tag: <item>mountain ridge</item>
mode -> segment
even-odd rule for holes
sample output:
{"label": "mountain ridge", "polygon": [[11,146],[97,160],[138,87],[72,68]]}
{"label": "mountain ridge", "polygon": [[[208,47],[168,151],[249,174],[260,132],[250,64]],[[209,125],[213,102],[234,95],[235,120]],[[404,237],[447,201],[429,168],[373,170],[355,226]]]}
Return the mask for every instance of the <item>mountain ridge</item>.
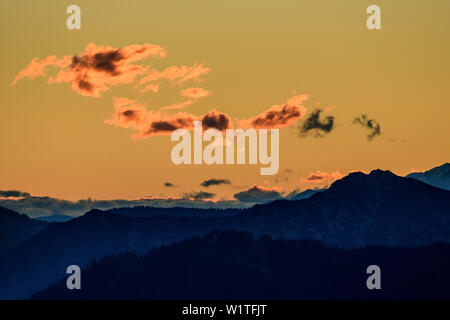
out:
{"label": "mountain ridge", "polygon": [[103,256],[131,251],[142,254],[153,248],[195,236],[201,236],[215,230],[227,231],[231,230],[251,232],[256,236],[269,235],[276,238],[312,239],[334,246],[351,248],[372,245],[415,247],[437,242],[450,242],[450,192],[410,178],[399,177],[388,171],[375,170],[368,174],[355,172],[333,183],[329,189],[302,200],[280,200],[246,209],[235,215],[226,216],[202,217],[163,215],[148,217],[132,217],[93,209],[84,215],[64,223],[51,224],[46,228],[1,257],[11,263],[0,263],[0,298],[24,298],[65,276],[66,265],[76,264],[83,268],[88,263]]}
{"label": "mountain ridge", "polygon": [[446,190],[450,190],[450,163],[447,162],[442,165],[433,168],[424,172],[416,172],[408,174],[406,177],[415,179],[424,182],[433,186],[441,188]]}

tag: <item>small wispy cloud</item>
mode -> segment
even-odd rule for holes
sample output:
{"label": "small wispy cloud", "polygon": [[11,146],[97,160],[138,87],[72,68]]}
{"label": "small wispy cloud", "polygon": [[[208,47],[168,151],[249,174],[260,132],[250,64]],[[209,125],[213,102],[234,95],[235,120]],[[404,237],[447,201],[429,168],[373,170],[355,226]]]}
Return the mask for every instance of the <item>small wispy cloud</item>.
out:
{"label": "small wispy cloud", "polygon": [[227,179],[218,179],[212,178],[214,179],[209,179],[202,182],[201,185],[202,186],[207,188],[207,187],[220,185],[227,184],[231,184],[231,181]]}
{"label": "small wispy cloud", "polygon": [[211,199],[215,197],[215,194],[213,193],[201,191],[197,192],[192,192],[183,194],[184,199],[201,200]]}
{"label": "small wispy cloud", "polygon": [[211,93],[207,90],[202,88],[196,87],[194,88],[189,88],[181,90],[180,93],[183,96],[194,99],[197,99],[209,96],[210,94]]}
{"label": "small wispy cloud", "polygon": [[335,120],[334,116],[327,116],[322,120],[320,119],[320,115],[322,111],[321,109],[315,109],[303,122],[299,128],[299,135],[303,137],[311,134],[316,137],[322,137],[327,134],[333,130],[335,124]]}
{"label": "small wispy cloud", "polygon": [[175,186],[175,185],[169,182],[165,182],[164,185],[165,187],[174,188]]}
{"label": "small wispy cloud", "polygon": [[368,129],[370,132],[367,136],[368,141],[370,141],[381,134],[381,127],[377,120],[373,119],[369,119],[367,115],[366,114],[362,114],[361,116],[354,118],[353,123],[354,124],[358,124],[362,126],[364,128]]}

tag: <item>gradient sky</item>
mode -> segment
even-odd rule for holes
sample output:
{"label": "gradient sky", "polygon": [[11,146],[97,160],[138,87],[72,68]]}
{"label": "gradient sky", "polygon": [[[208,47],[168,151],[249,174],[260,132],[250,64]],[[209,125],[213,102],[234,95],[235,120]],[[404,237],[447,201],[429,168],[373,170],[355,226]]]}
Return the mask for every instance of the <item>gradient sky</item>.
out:
{"label": "gradient sky", "polygon": [[[33,194],[74,200],[90,197],[99,199],[134,198],[149,196],[176,196],[186,192],[205,190],[199,183],[210,178],[230,179],[232,184],[207,189],[229,200],[234,193],[256,184],[268,188],[277,187],[286,191],[314,186],[303,181],[308,175],[317,171],[344,174],[356,170],[388,169],[398,174],[407,174],[413,169],[422,171],[449,161],[450,77],[450,2],[446,0],[425,1],[301,0],[216,1],[202,0],[186,1],[88,0],[66,1],[59,0],[35,1],[16,0],[0,2],[2,48],[1,53],[0,95],[2,115],[0,119],[0,190],[17,189]],[[309,114],[318,104],[336,118],[336,128],[323,138],[299,137],[297,125],[280,129],[280,173],[276,176],[259,176],[259,165],[175,166],[170,159],[170,151],[174,145],[166,135],[137,140],[131,138],[133,131],[108,125],[103,122],[114,113],[113,97],[124,97],[138,101],[150,110],[185,101],[178,91],[191,87],[202,87],[212,94],[187,107],[184,111],[201,116],[213,108],[229,115],[233,120],[250,118],[286,101],[295,94],[308,94],[311,98],[304,104]],[[212,69],[200,83],[190,82],[181,87],[164,84],[157,93],[136,91],[133,84],[113,87],[98,98],[83,96],[72,90],[69,83],[47,84],[45,78],[23,79],[11,88],[13,79],[34,57],[77,55],[91,43],[119,48],[134,44],[148,43],[162,46],[169,54],[163,59],[146,59],[141,62],[160,70],[173,65],[201,63]],[[382,135],[369,142],[366,130],[352,124],[352,118],[365,114],[381,123]],[[382,30],[370,31],[366,28],[366,7],[377,3],[382,9]],[[82,29],[70,31],[66,27],[66,7],[71,4],[80,5],[82,12]],[[177,188],[164,188],[164,182],[172,182]]]}

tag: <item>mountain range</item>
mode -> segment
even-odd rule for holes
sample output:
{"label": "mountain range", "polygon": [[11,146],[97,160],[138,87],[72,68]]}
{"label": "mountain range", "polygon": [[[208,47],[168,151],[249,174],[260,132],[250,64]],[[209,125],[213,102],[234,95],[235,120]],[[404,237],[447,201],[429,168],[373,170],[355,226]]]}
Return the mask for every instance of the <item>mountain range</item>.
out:
{"label": "mountain range", "polygon": [[216,230],[250,232],[257,237],[268,235],[274,238],[309,239],[320,241],[323,245],[350,248],[361,248],[371,245],[390,247],[400,246],[414,248],[440,242],[450,243],[450,192],[411,178],[400,177],[388,171],[375,170],[368,174],[355,172],[335,182],[327,189],[300,200],[279,200],[247,209],[217,210],[174,208],[170,209],[145,207],[114,209],[108,211],[92,210],[80,217],[61,223],[49,223],[31,219],[8,210],[0,211],[0,218],[9,216],[8,221],[19,221],[23,224],[1,223],[2,228],[14,230],[29,230],[19,238],[12,233],[2,236],[9,245],[0,256],[0,298],[6,299],[25,298],[48,287],[60,279],[66,277],[65,270],[68,265],[76,264],[83,268],[93,261],[106,256],[133,252],[140,255],[153,248],[172,244],[192,237],[205,235]]}
{"label": "mountain range", "polygon": [[441,188],[446,190],[450,190],[450,163],[447,163],[424,172],[415,172],[407,175],[407,177],[416,179],[426,183],[433,186]]}
{"label": "mountain range", "polygon": [[[274,240],[267,236],[257,239],[247,232],[213,232],[203,237],[190,239],[154,249],[142,256],[131,253],[105,257],[91,264],[84,270],[81,290],[67,290],[65,279],[34,295],[32,299],[178,299],[196,300],[201,299],[249,300],[286,299],[449,299],[450,273],[450,244],[435,244],[419,248],[390,248],[375,246],[347,250],[325,246],[319,242],[308,240]],[[374,264],[381,268],[381,290],[366,290],[367,267]]]}
{"label": "mountain range", "polygon": [[34,220],[23,214],[19,214],[15,212],[2,207],[0,207],[0,256],[7,251],[13,248],[17,245],[41,231],[47,226],[47,222]]}

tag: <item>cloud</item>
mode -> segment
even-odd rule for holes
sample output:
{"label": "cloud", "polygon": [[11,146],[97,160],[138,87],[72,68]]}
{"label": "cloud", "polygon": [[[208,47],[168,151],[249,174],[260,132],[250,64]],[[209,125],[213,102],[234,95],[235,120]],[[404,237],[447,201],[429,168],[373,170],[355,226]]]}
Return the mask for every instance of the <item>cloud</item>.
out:
{"label": "cloud", "polygon": [[205,67],[203,63],[198,64],[197,61],[193,66],[189,67],[184,65],[178,66],[171,66],[167,68],[161,72],[157,70],[152,69],[148,71],[144,77],[139,80],[138,85],[143,85],[150,82],[155,82],[160,81],[165,79],[174,84],[181,84],[189,80],[200,82],[203,80],[200,77],[205,75],[211,71],[211,68]]}
{"label": "cloud", "polygon": [[66,56],[59,60],[56,56],[49,56],[41,60],[37,57],[32,59],[32,60],[25,69],[21,70],[16,76],[12,83],[11,82],[11,86],[15,86],[19,80],[26,78],[33,79],[37,77],[45,77],[48,67],[55,67],[60,69],[67,68],[71,64],[72,58],[71,56]]}
{"label": "cloud", "polygon": [[201,118],[204,129],[214,128],[219,130],[222,131],[233,127],[232,124],[230,117],[227,114],[218,112],[213,109]]}
{"label": "cloud", "polygon": [[274,179],[275,183],[285,183],[289,182],[290,177],[293,173],[292,169],[288,168],[286,168],[278,173]]}
{"label": "cloud", "polygon": [[215,185],[227,184],[231,184],[231,181],[227,179],[218,179],[212,178],[214,179],[209,179],[202,182],[201,185],[201,186],[205,187],[209,187]]}
{"label": "cloud", "polygon": [[404,143],[408,142],[408,140],[403,138],[402,139],[398,138],[390,138],[388,141],[392,143]]}
{"label": "cloud", "polygon": [[165,182],[164,185],[166,187],[171,187],[172,188],[176,186],[174,185],[173,184],[169,182]]}
{"label": "cloud", "polygon": [[198,208],[240,208],[248,206],[248,205],[234,201],[213,201],[209,200],[215,195],[204,192],[194,192],[183,197],[165,197],[155,198],[151,197],[131,200],[127,199],[99,200],[87,199],[72,201],[48,197],[38,197],[32,196],[27,193],[18,191],[12,191],[18,193],[8,193],[11,191],[0,191],[5,195],[21,195],[21,197],[12,197],[4,198],[0,196],[0,206],[21,213],[26,214],[31,217],[58,215],[62,214],[66,215],[77,216],[81,215],[92,209],[98,209],[105,210],[117,208],[143,206],[160,207],[175,207]]}
{"label": "cloud", "polygon": [[368,141],[370,141],[377,136],[381,135],[381,128],[379,123],[374,119],[368,119],[368,115],[362,114],[361,116],[354,118],[353,122],[354,124],[358,124],[367,129],[371,131],[370,132],[367,136]]}
{"label": "cloud", "polygon": [[153,91],[151,92],[157,93],[159,90],[159,85],[157,84],[149,84],[144,87],[145,88],[138,90],[143,93],[149,91]]}
{"label": "cloud", "polygon": [[0,197],[3,198],[14,198],[29,197],[30,195],[29,193],[23,192],[16,190],[8,190],[2,191],[4,190],[0,190]]}
{"label": "cloud", "polygon": [[330,173],[319,171],[315,171],[317,172],[310,173],[306,179],[304,181],[309,183],[320,184],[324,184],[333,182],[336,180],[341,179],[344,175],[338,171],[337,171]]}
{"label": "cloud", "polygon": [[50,76],[47,83],[54,83],[71,82],[73,90],[85,96],[100,97],[101,93],[108,90],[110,87],[122,84],[132,83],[137,76],[145,74],[148,70],[147,66],[137,64],[133,63],[151,56],[156,57],[166,57],[167,51],[160,46],[151,44],[140,44],[131,45],[121,48],[98,46],[93,43],[89,43],[83,53],[73,56],[65,56],[61,59],[57,59],[54,55],[41,60],[34,58],[28,66],[18,74],[12,83],[13,87],[21,78],[34,78],[38,76],[45,77],[48,67],[56,67],[60,70],[55,77]]}
{"label": "cloud", "polygon": [[[136,101],[125,98],[114,98],[114,107],[115,111],[113,115],[104,121],[107,124],[125,128],[132,128],[139,131],[131,137],[139,139],[145,138],[156,135],[170,135],[175,129],[193,129],[194,121],[202,121],[203,130],[213,128],[223,131],[234,127],[231,119],[227,114],[219,112],[213,109],[207,113],[201,116],[197,116],[184,112],[180,112],[172,114],[167,113],[166,111],[177,109],[181,109],[195,101],[189,100],[182,103],[167,106],[155,111],[151,110],[147,111],[145,107]],[[302,117],[306,112],[306,108],[300,104],[308,98],[308,95],[298,95],[290,98],[284,106],[274,106],[262,114],[254,118],[247,120],[240,120],[239,123],[245,128],[253,127],[258,128],[266,128],[281,127],[289,125]]]}
{"label": "cloud", "polygon": [[301,104],[305,101],[310,97],[307,95],[295,95],[288,100],[284,105],[275,105],[270,108],[266,111],[255,117],[247,120],[241,120],[239,123],[241,127],[246,128],[279,128],[291,125],[295,122],[300,119],[304,116],[306,112],[306,108]]}
{"label": "cloud", "polygon": [[188,100],[181,103],[178,103],[163,107],[159,110],[168,110],[183,109],[188,106],[195,102],[193,101],[195,100]]}
{"label": "cloud", "polygon": [[201,191],[200,192],[196,192],[186,193],[183,195],[185,199],[200,200],[211,199],[215,197],[215,194],[213,193]]}
{"label": "cloud", "polygon": [[301,136],[306,136],[312,133],[316,137],[322,137],[326,134],[330,132],[334,127],[334,120],[335,120],[334,116],[327,116],[324,120],[320,120],[320,113],[323,111],[320,109],[316,109],[310,114],[308,118],[305,119],[303,123],[300,127],[299,134]]}
{"label": "cloud", "polygon": [[196,99],[208,96],[210,95],[210,92],[209,91],[202,88],[194,87],[196,88],[188,88],[180,91],[180,93],[181,95],[189,98]]}
{"label": "cloud", "polygon": [[246,203],[263,203],[272,201],[278,199],[282,198],[281,194],[277,190],[265,188],[257,185],[254,186],[247,190],[239,192],[234,194],[234,198],[241,202]]}
{"label": "cloud", "polygon": [[138,131],[132,138],[144,138],[156,135],[170,135],[174,130],[182,128],[187,129],[193,129],[194,121],[201,119],[204,131],[210,128],[215,128],[221,131],[232,127],[232,123],[230,117],[223,113],[212,110],[202,116],[197,116],[184,112],[180,112],[173,114],[167,114],[164,110],[152,111],[147,111],[145,107],[134,100],[123,98],[114,98],[114,105],[115,111],[111,118],[104,121],[107,124],[125,128],[132,128]]}

